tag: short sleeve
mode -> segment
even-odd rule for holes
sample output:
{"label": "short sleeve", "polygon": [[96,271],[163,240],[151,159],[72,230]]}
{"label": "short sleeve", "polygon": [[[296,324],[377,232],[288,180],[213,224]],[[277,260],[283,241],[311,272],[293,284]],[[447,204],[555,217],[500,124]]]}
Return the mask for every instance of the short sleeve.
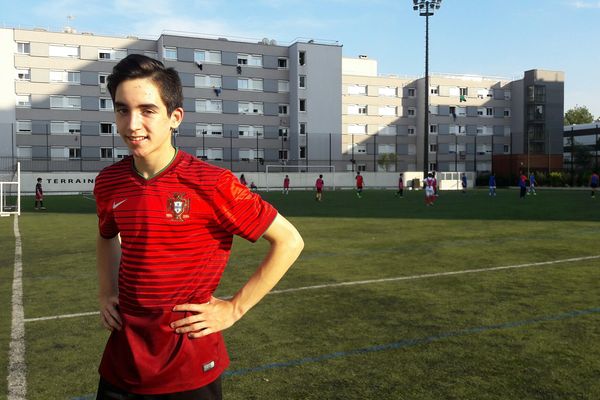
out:
{"label": "short sleeve", "polygon": [[241,184],[237,178],[229,171],[224,171],[219,178],[214,191],[213,202],[214,211],[217,222],[224,229],[232,234],[237,235],[253,242],[259,239],[271,224],[277,214],[277,210],[270,204],[262,199],[258,194],[251,192],[248,188]]}
{"label": "short sleeve", "polygon": [[94,188],[94,196],[96,200],[96,208],[98,219],[98,227],[100,236],[106,239],[110,239],[114,237],[119,233],[118,228],[114,219],[114,216],[110,207],[110,199],[106,191],[100,190],[102,179],[100,175],[96,180]]}

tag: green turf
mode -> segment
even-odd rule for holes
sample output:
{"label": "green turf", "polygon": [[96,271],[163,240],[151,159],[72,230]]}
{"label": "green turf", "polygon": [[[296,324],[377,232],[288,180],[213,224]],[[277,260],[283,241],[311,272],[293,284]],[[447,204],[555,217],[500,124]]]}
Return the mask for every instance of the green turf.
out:
{"label": "green turf", "polygon": [[[225,399],[600,399],[600,290],[600,258],[526,268],[336,287],[270,295],[225,334],[232,360],[231,372],[240,374],[224,377]],[[352,191],[325,192],[323,203],[315,202],[312,192],[261,193],[297,226],[306,241],[304,253],[276,289],[467,270],[600,255],[600,200],[583,191],[543,191],[520,201],[516,190],[500,190],[497,198],[490,198],[484,190],[456,193],[443,192],[433,208],[423,205],[423,192],[407,192],[404,198],[395,197],[392,191],[366,191],[360,200]],[[29,318],[96,310],[96,284],[94,250],[95,226],[94,203],[79,196],[48,197],[46,212],[25,211],[19,220],[23,243],[25,317]],[[70,399],[93,394],[97,380],[97,366],[107,335],[99,326],[98,316],[26,323],[29,399]],[[0,272],[0,350],[7,355],[10,326],[10,281],[12,277],[12,218],[1,218],[0,225],[2,268]],[[254,245],[236,238],[232,258],[217,294],[232,295],[252,272],[267,247],[263,240]],[[291,365],[251,371],[274,363],[287,363]],[[0,400],[6,391],[6,379],[0,382]],[[1,357],[0,365],[6,371],[6,357]]]}

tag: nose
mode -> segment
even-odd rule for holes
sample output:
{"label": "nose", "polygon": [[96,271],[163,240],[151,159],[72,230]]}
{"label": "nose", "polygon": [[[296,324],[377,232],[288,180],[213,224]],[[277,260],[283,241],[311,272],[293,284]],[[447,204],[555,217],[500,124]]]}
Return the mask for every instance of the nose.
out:
{"label": "nose", "polygon": [[136,131],[140,129],[142,124],[141,125],[142,118],[141,113],[137,112],[131,112],[129,115],[128,123],[128,127],[130,131]]}

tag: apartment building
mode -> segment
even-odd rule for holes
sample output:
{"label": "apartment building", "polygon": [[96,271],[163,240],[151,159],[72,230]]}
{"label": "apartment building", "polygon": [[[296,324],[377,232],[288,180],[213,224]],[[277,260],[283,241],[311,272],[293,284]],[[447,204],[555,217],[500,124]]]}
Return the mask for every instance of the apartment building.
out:
{"label": "apartment building", "polygon": [[318,158],[322,151],[321,138],[314,136],[309,149],[306,132],[335,132],[341,125],[340,99],[341,95],[341,46],[335,43],[323,43],[310,40],[283,46],[265,38],[257,43],[163,34],[156,40],[99,36],[91,33],[51,32],[43,30],[0,29],[0,44],[2,49],[9,49],[0,60],[0,89],[11,94],[0,99],[0,156],[21,160],[23,170],[42,171],[96,171],[127,154],[127,150],[116,131],[113,115],[113,104],[106,87],[106,80],[116,62],[132,53],[144,54],[160,60],[178,71],[183,85],[185,118],[173,140],[177,146],[197,156],[236,171],[262,171],[266,163],[284,163],[297,164],[311,158]]}
{"label": "apartment building", "polygon": [[563,139],[564,155],[564,169],[571,171],[582,168],[586,169],[599,170],[600,148],[600,120],[592,123],[571,125],[564,126],[564,135]]}
{"label": "apartment building", "polygon": [[[0,90],[11,95],[0,98],[0,160],[20,160],[25,171],[96,171],[128,154],[113,124],[113,105],[106,87],[106,79],[116,62],[132,53],[147,54],[178,70],[183,84],[185,119],[173,139],[175,145],[192,154],[235,171],[264,171],[267,165],[334,166],[336,171],[418,171],[423,169],[424,133],[428,135],[428,170],[515,173],[525,164],[540,169],[562,167],[562,129],[564,77],[562,72],[538,70],[525,71],[521,80],[477,76],[432,74],[429,80],[427,108],[424,100],[425,78],[378,74],[377,61],[367,57],[343,58],[341,45],[336,42],[305,40],[283,45],[267,38],[257,42],[165,34],[155,40],[132,37],[112,37],[67,30],[63,32],[1,28],[0,47],[8,50],[0,60]],[[428,126],[424,126],[425,112],[429,113]]]}
{"label": "apartment building", "polygon": [[[361,55],[358,59],[343,59],[342,106],[342,150],[347,169],[369,170],[406,171],[422,169],[424,154],[424,131],[428,136],[428,169],[440,171],[473,171],[477,173],[494,171],[503,174],[516,173],[525,159],[523,155],[529,153],[528,162],[539,169],[548,168],[548,163],[540,163],[538,159],[551,160],[553,168],[559,168],[562,158],[558,131],[562,125],[556,116],[563,117],[564,78],[561,72],[535,70],[525,71],[523,79],[515,80],[483,76],[434,74],[429,77],[429,87],[425,88],[425,82],[423,78],[378,75],[376,61]],[[428,90],[428,107],[424,104],[425,90]],[[425,128],[425,112],[429,112],[428,125]]]}

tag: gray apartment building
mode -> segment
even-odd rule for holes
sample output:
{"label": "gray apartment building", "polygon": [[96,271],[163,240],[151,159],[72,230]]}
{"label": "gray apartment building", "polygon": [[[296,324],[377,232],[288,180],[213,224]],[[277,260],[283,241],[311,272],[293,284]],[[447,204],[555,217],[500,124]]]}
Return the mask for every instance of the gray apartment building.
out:
{"label": "gray apartment building", "polygon": [[[141,53],[159,59],[179,72],[184,88],[184,122],[174,137],[175,144],[189,153],[235,171],[264,171],[267,165],[311,166],[324,165],[335,167],[335,171],[417,171],[423,169],[424,134],[428,134],[428,168],[440,171],[467,171],[512,174],[524,166],[540,169],[562,166],[562,129],[564,78],[562,72],[538,70],[525,71],[521,80],[459,75],[431,75],[427,89],[423,78],[378,75],[376,60],[363,56],[354,59],[342,57],[342,47],[339,43],[308,40],[282,45],[268,39],[255,42],[203,37],[162,34],[157,40],[102,36],[91,33],[57,32],[0,28],[0,47],[6,50],[0,60],[0,90],[10,95],[0,98],[0,159],[9,163],[19,159],[25,171],[96,171],[128,154],[113,124],[113,105],[106,87],[106,78],[116,62],[131,53]],[[423,103],[426,88],[430,94],[428,107]],[[426,111],[429,115],[428,128],[423,125]]]}
{"label": "gray apartment building", "polygon": [[42,30],[0,29],[0,48],[7,49],[0,63],[0,88],[7,94],[0,102],[0,157],[20,160],[24,170],[43,171],[71,170],[96,171],[127,154],[127,150],[117,133],[113,118],[113,105],[106,87],[106,79],[116,62],[134,52],[157,58],[178,71],[183,85],[185,118],[174,138],[175,144],[183,150],[236,171],[263,171],[266,163],[295,165],[322,156],[322,141],[329,143],[329,136],[307,138],[307,132],[337,132],[341,124],[341,46],[335,43],[297,42],[287,46],[278,45],[274,40],[264,39],[257,43],[164,34],[156,40],[99,36],[91,33],[53,32]]}

